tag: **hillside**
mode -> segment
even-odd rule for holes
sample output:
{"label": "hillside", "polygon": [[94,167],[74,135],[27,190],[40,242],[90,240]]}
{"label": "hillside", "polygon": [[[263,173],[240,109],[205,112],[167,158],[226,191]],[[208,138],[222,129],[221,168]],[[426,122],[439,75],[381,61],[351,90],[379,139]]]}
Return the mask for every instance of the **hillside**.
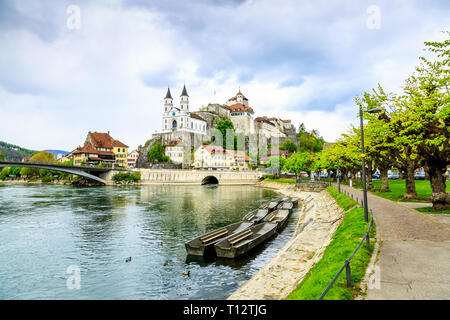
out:
{"label": "hillside", "polygon": [[19,146],[0,141],[0,149],[5,157],[6,162],[7,161],[21,161],[24,156],[30,157],[37,153],[38,151],[31,150],[23,148]]}

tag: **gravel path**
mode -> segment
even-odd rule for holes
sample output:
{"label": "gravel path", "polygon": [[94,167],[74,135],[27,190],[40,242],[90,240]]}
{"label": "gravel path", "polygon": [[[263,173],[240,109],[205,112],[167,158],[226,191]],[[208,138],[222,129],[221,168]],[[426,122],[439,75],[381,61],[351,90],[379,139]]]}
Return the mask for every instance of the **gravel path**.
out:
{"label": "gravel path", "polygon": [[[421,213],[404,205],[373,195],[368,193],[368,206],[372,210],[376,224],[377,236],[380,241],[380,247],[378,259],[375,265],[375,273],[372,279],[379,279],[379,285],[374,281],[367,291],[366,299],[450,299],[450,229],[447,224],[440,222],[436,217]],[[341,185],[341,189],[362,200],[362,191]]]}

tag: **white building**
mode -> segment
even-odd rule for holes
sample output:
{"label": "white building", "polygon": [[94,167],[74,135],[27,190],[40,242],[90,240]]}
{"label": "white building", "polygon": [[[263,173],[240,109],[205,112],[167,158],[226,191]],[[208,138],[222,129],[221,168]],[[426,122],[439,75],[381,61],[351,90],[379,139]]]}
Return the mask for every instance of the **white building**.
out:
{"label": "white building", "polygon": [[222,148],[221,146],[209,145],[201,145],[194,153],[194,167],[199,168],[220,168],[225,169],[229,168],[234,165],[234,161],[235,163],[233,152]]}
{"label": "white building", "polygon": [[178,108],[173,105],[173,100],[169,87],[165,98],[164,111],[162,121],[162,132],[167,133],[175,131],[185,131],[200,134],[206,135],[207,131],[207,122],[195,113],[191,113],[189,109],[189,97],[187,93],[186,87],[184,85],[182,93],[180,97],[180,107]]}
{"label": "white building", "polygon": [[249,105],[248,100],[239,90],[237,94],[226,102],[226,107],[230,112],[230,119],[233,123],[236,133],[243,133],[247,135],[254,133],[254,122],[253,117],[254,111]]}
{"label": "white building", "polygon": [[184,161],[184,146],[181,142],[180,140],[172,140],[165,144],[165,155],[170,157],[173,163],[178,164],[182,164]]}

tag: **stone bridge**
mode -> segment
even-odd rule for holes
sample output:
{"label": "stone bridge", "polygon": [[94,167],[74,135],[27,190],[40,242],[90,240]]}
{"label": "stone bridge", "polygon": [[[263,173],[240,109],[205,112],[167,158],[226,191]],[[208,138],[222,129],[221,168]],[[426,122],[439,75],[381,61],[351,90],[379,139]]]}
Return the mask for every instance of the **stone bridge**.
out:
{"label": "stone bridge", "polygon": [[263,172],[251,171],[220,171],[198,170],[168,170],[146,169],[134,169],[141,172],[141,183],[145,184],[162,183],[173,184],[177,183],[186,184],[205,184],[209,183],[228,184],[255,184],[263,176]]}
{"label": "stone bridge", "polygon": [[128,169],[122,168],[101,167],[89,166],[76,166],[56,164],[43,163],[31,162],[22,162],[0,161],[0,167],[26,167],[40,169],[45,169],[58,171],[65,172],[76,175],[84,177],[88,179],[94,180],[99,182],[103,184],[109,184],[112,179],[113,175],[118,171],[124,171]]}

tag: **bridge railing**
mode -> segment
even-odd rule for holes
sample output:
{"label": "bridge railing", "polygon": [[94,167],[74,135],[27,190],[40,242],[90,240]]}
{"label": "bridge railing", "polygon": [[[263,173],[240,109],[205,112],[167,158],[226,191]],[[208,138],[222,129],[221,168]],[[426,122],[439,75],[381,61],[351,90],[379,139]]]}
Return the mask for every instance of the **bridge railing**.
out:
{"label": "bridge railing", "polygon": [[26,165],[45,166],[51,166],[64,168],[65,167],[73,168],[88,169],[92,169],[123,170],[128,170],[128,169],[120,166],[110,165],[104,165],[100,166],[92,165],[71,165],[60,163],[35,162],[20,162],[4,161],[0,161],[0,164],[6,165],[10,165],[12,167],[18,167]]}

